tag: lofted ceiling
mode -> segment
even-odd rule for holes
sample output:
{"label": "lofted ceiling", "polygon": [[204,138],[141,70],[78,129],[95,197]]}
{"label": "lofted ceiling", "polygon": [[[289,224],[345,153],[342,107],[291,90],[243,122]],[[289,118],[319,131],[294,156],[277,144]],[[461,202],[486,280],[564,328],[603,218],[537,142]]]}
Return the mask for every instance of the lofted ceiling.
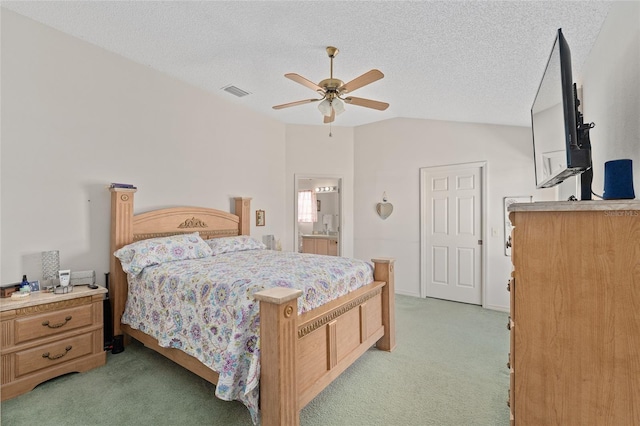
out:
{"label": "lofted ceiling", "polygon": [[[329,61],[325,48],[329,45],[338,47],[340,52],[334,61],[334,77],[347,82],[375,67],[386,75],[383,79],[354,91],[354,96],[388,102],[391,106],[383,112],[347,104],[345,112],[336,118],[335,126],[353,126],[398,117],[528,126],[531,106],[558,28],[562,28],[572,52],[574,80],[579,81],[580,71],[597,37],[611,5],[610,1],[201,1],[68,1],[62,2],[2,1],[2,6],[110,51],[286,123],[321,125],[322,117],[315,103],[274,111],[271,106],[316,97],[313,91],[284,77],[284,73],[296,73],[316,83],[329,77]],[[221,89],[231,84],[251,94],[237,97]]]}

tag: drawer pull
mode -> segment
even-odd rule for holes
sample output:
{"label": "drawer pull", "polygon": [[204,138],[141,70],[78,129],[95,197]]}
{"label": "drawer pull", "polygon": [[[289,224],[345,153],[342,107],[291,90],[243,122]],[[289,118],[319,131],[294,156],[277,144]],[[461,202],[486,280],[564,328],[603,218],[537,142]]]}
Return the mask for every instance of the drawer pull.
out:
{"label": "drawer pull", "polygon": [[43,358],[47,358],[50,360],[56,360],[61,358],[67,354],[72,348],[72,346],[70,345],[65,348],[65,351],[66,352],[51,356],[49,352],[43,353],[42,356]]}
{"label": "drawer pull", "polygon": [[42,323],[42,326],[46,326],[53,329],[62,327],[63,326],[72,319],[72,316],[67,316],[65,319],[65,321],[60,323],[54,324],[49,324],[51,323],[47,320]]}

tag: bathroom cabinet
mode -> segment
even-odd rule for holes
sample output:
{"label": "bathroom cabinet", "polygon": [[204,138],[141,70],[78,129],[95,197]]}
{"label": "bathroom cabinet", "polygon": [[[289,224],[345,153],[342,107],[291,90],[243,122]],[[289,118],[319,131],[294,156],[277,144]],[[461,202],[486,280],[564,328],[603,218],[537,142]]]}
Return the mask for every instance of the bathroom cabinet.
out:
{"label": "bathroom cabinet", "polygon": [[308,253],[325,255],[336,256],[338,255],[338,241],[337,237],[328,235],[315,235],[311,236],[302,236],[302,249],[303,253]]}

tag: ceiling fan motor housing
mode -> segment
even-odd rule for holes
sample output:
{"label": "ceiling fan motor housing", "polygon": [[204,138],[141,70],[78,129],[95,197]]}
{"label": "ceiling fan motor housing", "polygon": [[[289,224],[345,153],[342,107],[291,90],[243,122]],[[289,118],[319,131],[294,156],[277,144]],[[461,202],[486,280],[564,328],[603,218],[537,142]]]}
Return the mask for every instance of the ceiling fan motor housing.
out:
{"label": "ceiling fan motor housing", "polygon": [[338,94],[338,88],[344,85],[344,82],[341,80],[333,78],[328,78],[330,79],[324,79],[317,85],[323,88],[328,93],[326,94],[332,93],[336,95]]}

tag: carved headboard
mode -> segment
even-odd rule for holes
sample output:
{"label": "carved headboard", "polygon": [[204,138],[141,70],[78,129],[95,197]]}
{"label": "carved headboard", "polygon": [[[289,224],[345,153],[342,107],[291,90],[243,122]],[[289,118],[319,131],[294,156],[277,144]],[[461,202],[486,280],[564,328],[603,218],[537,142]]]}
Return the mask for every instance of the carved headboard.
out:
{"label": "carved headboard", "polygon": [[140,214],[133,217],[133,242],[146,239],[173,235],[183,233],[199,232],[200,236],[205,239],[240,235],[239,216],[212,209],[192,207],[184,208],[169,208]]}

